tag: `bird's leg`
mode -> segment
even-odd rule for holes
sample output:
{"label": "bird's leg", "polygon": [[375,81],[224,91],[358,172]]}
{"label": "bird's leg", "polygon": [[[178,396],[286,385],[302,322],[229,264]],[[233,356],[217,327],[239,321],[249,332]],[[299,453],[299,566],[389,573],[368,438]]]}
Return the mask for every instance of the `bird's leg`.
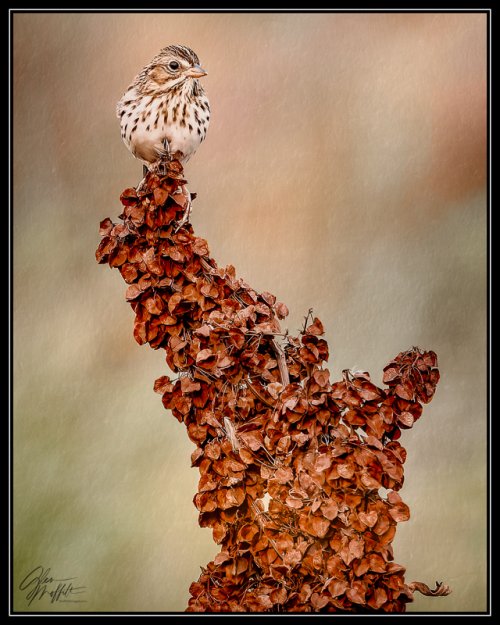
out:
{"label": "bird's leg", "polygon": [[185,205],[184,212],[182,218],[179,222],[175,230],[176,232],[189,221],[190,214],[191,210],[191,195],[186,185],[183,184],[176,192],[176,194],[181,193],[184,197],[185,201]]}
{"label": "bird's leg", "polygon": [[161,154],[158,164],[158,173],[161,175],[166,175],[167,171],[167,167],[166,164],[171,160],[171,156],[169,144],[168,140],[165,137],[162,142],[163,146],[163,151]]}

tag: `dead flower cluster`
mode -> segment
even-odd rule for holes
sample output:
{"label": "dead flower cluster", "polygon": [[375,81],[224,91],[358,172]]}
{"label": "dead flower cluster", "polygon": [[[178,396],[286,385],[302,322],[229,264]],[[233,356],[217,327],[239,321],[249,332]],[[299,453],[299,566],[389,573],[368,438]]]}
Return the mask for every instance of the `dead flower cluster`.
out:
{"label": "dead flower cluster", "polygon": [[207,241],[194,235],[192,225],[176,226],[185,208],[185,196],[178,192],[184,181],[181,165],[174,161],[163,178],[150,173],[142,193],[129,188],[120,196],[124,208],[118,225],[105,218],[101,225],[102,240],[96,253],[97,261],[117,268],[128,285],[126,296],[135,313],[134,336],[137,342],[166,352],[166,363],[176,377],[162,376],[153,386],[176,419],[186,425],[189,438],[197,445],[191,457],[201,476],[194,500],[201,527],[212,527],[214,539],[222,548],[190,587],[189,612],[403,612],[415,589],[429,595],[447,595],[449,588],[439,583],[433,591],[420,582],[405,584],[404,567],[394,562],[392,546],[397,523],[408,520],[410,512],[398,493],[402,486],[406,451],[398,441],[402,428],[411,428],[422,412],[422,404],[431,401],[439,378],[436,354],[415,348],[400,354],[384,368],[384,390],[373,384],[367,372],[345,370],[341,381],[332,382],[325,366],[329,353],[321,321],[308,313],[302,332],[296,338],[283,332],[279,323],[289,312],[270,292],[258,293],[236,275],[234,267],[220,268],[210,256]]}

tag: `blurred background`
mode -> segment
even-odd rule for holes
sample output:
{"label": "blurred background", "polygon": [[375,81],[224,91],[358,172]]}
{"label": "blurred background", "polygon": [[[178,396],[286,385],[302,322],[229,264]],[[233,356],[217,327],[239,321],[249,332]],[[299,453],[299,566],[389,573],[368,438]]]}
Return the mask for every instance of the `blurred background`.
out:
{"label": "blurred background", "polygon": [[[207,139],[185,168],[190,190],[198,193],[191,218],[197,235],[206,238],[219,265],[231,264],[254,289],[271,291],[291,309],[284,325],[295,335],[310,307],[323,322],[330,347],[332,379],[338,380],[344,368],[364,368],[381,385],[382,369],[397,353],[414,345],[437,352],[442,377],[435,398],[402,441],[408,452],[403,498],[411,508],[411,520],[399,525],[394,544],[395,561],[407,567],[406,581],[445,581],[454,591],[448,598],[426,598],[418,594],[409,611],[480,611],[486,609],[486,222],[486,14],[460,13],[345,14],[17,13],[13,17],[14,227],[14,582],[16,610],[184,611],[190,584],[218,551],[209,530],[199,528],[193,500],[199,472],[189,467],[193,444],[153,391],[154,379],[168,373],[163,353],[136,345],[132,335],[134,313],[124,299],[125,284],[118,272],[95,263],[99,221],[106,217],[118,220],[120,191],[139,182],[143,170],[122,143],[114,106],[138,71],[164,46],[178,42],[194,48],[208,74],[203,80],[213,110]],[[48,596],[29,604],[18,583],[36,566],[50,567],[52,577],[75,577],[86,589],[84,604],[51,603]]]}

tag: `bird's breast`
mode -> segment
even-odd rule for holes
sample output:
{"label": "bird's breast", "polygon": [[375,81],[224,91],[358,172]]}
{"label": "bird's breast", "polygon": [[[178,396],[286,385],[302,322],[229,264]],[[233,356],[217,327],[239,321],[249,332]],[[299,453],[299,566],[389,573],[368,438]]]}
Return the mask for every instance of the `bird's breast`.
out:
{"label": "bird's breast", "polygon": [[182,161],[187,161],[196,150],[205,136],[209,121],[209,115],[208,102],[192,102],[180,100],[174,101],[164,98],[145,96],[124,107],[126,111],[121,117],[122,138],[134,155],[145,163],[150,164],[157,162],[164,152],[163,141],[167,139],[171,155],[179,151],[183,156]]}

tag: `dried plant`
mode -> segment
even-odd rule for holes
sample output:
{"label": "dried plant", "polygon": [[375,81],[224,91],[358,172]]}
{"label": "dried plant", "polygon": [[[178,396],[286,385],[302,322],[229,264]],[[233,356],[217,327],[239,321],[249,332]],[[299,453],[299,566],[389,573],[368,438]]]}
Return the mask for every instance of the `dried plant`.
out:
{"label": "dried plant", "polygon": [[341,381],[332,382],[325,364],[330,356],[321,321],[309,312],[299,336],[289,336],[279,325],[289,312],[270,292],[258,293],[237,276],[233,267],[220,268],[210,256],[207,241],[194,235],[191,224],[181,224],[187,200],[181,190],[185,182],[180,162],[172,161],[163,177],[148,172],[140,193],[129,188],[120,196],[124,208],[119,225],[106,218],[101,224],[102,240],[96,253],[97,261],[118,268],[128,286],[126,297],[135,312],[134,337],[138,343],[165,350],[167,364],[176,377],[163,376],[154,383],[154,390],[162,395],[163,404],[187,429],[188,436],[196,445],[191,464],[199,468],[200,480],[194,503],[199,512],[199,526],[210,527],[221,552],[203,569],[199,579],[190,586],[189,612],[404,612],[415,590],[431,596],[447,595],[450,588],[438,582],[434,591],[421,582],[405,583],[404,567],[394,562],[392,544],[398,523],[409,519],[409,509],[400,496],[406,452],[398,441],[402,429],[411,428],[433,396],[439,377],[436,354],[413,348],[396,356],[384,369],[383,390],[372,383],[368,372],[345,370]]}

